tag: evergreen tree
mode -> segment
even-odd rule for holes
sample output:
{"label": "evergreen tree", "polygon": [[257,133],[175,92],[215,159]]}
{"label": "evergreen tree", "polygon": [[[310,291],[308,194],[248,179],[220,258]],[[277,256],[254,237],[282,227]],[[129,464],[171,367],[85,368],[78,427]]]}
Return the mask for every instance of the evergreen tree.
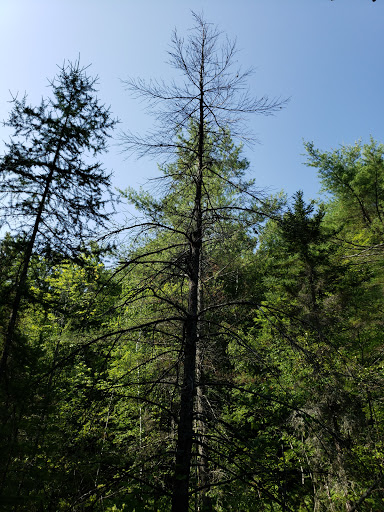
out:
{"label": "evergreen tree", "polygon": [[[341,226],[326,218],[332,215],[323,205],[316,213],[313,204],[306,205],[298,192],[293,206],[277,221],[269,223],[264,230],[258,256],[265,269],[264,279],[266,294],[262,309],[270,314],[259,314],[254,330],[255,344],[267,351],[271,377],[270,387],[278,386],[281,401],[290,404],[291,409],[279,427],[285,447],[284,458],[287,472],[290,463],[296,471],[296,483],[290,483],[291,491],[284,496],[288,503],[292,499],[311,505],[317,510],[341,509],[354,510],[357,502],[363,510],[370,510],[370,504],[381,502],[377,487],[381,472],[374,469],[375,454],[380,442],[377,435],[383,426],[376,419],[375,428],[370,427],[373,414],[381,415],[376,393],[382,384],[377,367],[382,338],[377,327],[374,311],[381,308],[374,277],[369,269],[361,271],[348,256],[349,246],[340,243]],[[377,499],[369,494],[375,489]],[[375,393],[367,392],[369,386]],[[367,458],[361,453],[371,453]]]}
{"label": "evergreen tree", "polygon": [[[195,203],[193,183],[195,177],[190,152],[180,149],[177,162],[162,167],[164,193],[155,198],[142,190],[139,194],[129,189],[125,194],[143,215],[146,222],[141,221],[131,228],[136,232],[135,241],[120,272],[126,274],[126,288],[123,305],[126,312],[126,332],[130,333],[127,342],[129,358],[137,364],[140,378],[126,366],[127,378],[121,375],[122,368],[116,365],[119,385],[124,382],[129,389],[135,381],[139,388],[137,399],[152,418],[163,418],[161,425],[155,421],[146,436],[150,435],[152,449],[156,446],[155,438],[162,432],[156,460],[159,456],[170,472],[173,465],[171,456],[178,438],[175,429],[178,422],[183,385],[183,354],[186,334],[184,324],[190,321],[189,305],[190,239],[191,214]],[[202,249],[200,253],[199,310],[199,334],[196,343],[192,420],[193,437],[190,457],[196,460],[196,470],[191,475],[190,487],[197,493],[200,506],[210,507],[208,496],[204,496],[211,487],[220,483],[216,476],[223,465],[223,451],[214,433],[221,410],[226,392],[224,383],[230,379],[229,340],[236,331],[241,309],[246,301],[247,286],[244,286],[245,257],[254,247],[254,242],[249,236],[248,229],[263,218],[256,206],[257,202],[251,191],[251,183],[242,179],[248,163],[240,158],[240,149],[235,147],[228,135],[219,144],[207,137],[205,156],[211,166],[205,170],[200,204],[202,213]],[[194,143],[197,126],[191,125],[190,140],[182,140],[182,148]],[[153,471],[141,458],[144,474],[148,477]],[[163,440],[168,439],[168,453],[163,451],[167,446]],[[149,459],[153,464],[156,450]],[[147,423],[143,426],[144,432],[149,428]]]}
{"label": "evergreen tree", "polygon": [[[337,150],[327,152],[323,152],[315,148],[313,143],[306,143],[305,147],[308,154],[308,165],[317,169],[324,189],[331,197],[330,205],[334,222],[342,226],[348,231],[352,233],[357,229],[365,233],[366,240],[361,240],[361,248],[368,248],[368,243],[372,245],[381,243],[384,229],[384,145],[378,143],[372,139],[369,144],[356,143],[350,146],[344,146]],[[360,244],[356,243],[357,249]]]}
{"label": "evergreen tree", "polygon": [[10,318],[3,342],[0,369],[1,380],[5,378],[9,359],[14,344],[20,305],[24,295],[29,265],[34,252],[49,258],[74,258],[85,249],[89,236],[95,228],[96,223],[101,224],[108,216],[104,210],[110,179],[98,162],[92,164],[90,159],[106,150],[106,144],[110,131],[116,125],[108,109],[101,105],[95,94],[96,79],[89,77],[78,62],[62,66],[58,75],[50,84],[52,97],[42,101],[38,108],[27,105],[26,98],[13,100],[13,107],[9,119],[5,124],[15,131],[7,147],[7,151],[0,161],[1,180],[0,191],[3,197],[3,216],[10,229],[25,240],[22,267],[14,285],[15,289]]}

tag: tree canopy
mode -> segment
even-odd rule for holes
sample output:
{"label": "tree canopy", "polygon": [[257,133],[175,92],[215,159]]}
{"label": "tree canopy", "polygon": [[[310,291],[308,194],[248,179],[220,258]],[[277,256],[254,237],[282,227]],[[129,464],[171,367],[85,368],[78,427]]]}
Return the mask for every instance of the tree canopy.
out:
{"label": "tree canopy", "polygon": [[[286,105],[283,99],[254,98],[245,88],[248,74],[234,67],[235,46],[200,15],[194,15],[194,26],[185,41],[174,31],[169,61],[182,76],[169,84],[130,79],[124,84],[135,95],[147,101],[154,116],[154,131],[142,137],[126,130],[120,140],[125,150],[141,156],[153,154],[160,158],[155,187],[120,190],[120,200],[134,206],[136,215],[101,238],[98,229],[110,219],[106,208],[112,194],[110,176],[95,158],[104,152],[116,121],[96,97],[96,82],[78,62],[63,66],[50,85],[52,95],[37,107],[28,106],[26,98],[14,98],[7,125],[15,130],[0,159],[0,188],[3,200],[0,248],[0,344],[2,352],[0,391],[0,509],[6,511],[138,511],[180,512],[247,511],[284,512],[325,511],[370,512],[383,509],[384,422],[383,391],[383,204],[384,146],[374,140],[325,152],[306,142],[308,165],[317,169],[325,194],[321,201],[307,200],[301,189],[288,199],[284,192],[270,196],[256,189],[242,145],[252,138],[243,125],[247,114],[269,115]],[[116,241],[114,249],[100,243],[107,238]]]}

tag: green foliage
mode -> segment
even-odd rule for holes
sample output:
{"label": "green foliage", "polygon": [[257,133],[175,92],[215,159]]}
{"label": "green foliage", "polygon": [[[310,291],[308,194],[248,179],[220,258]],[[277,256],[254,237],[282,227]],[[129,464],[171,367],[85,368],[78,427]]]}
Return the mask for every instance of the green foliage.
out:
{"label": "green foliage", "polygon": [[331,211],[336,222],[355,232],[359,230],[363,236],[363,240],[372,244],[380,242],[383,234],[384,194],[384,146],[371,139],[369,144],[356,143],[352,146],[344,146],[337,150],[325,152],[315,149],[313,143],[306,143],[305,147],[309,156],[308,165],[317,168],[324,190],[331,194]]}
{"label": "green foliage", "polygon": [[109,216],[104,210],[107,203],[106,196],[110,187],[110,177],[99,162],[91,162],[91,158],[107,150],[107,140],[116,122],[111,117],[109,110],[100,104],[96,96],[95,86],[97,79],[89,77],[78,61],[63,66],[55,79],[50,82],[51,97],[43,100],[38,107],[28,106],[26,97],[12,99],[13,108],[5,125],[13,129],[13,135],[6,147],[6,152],[0,160],[0,192],[3,196],[2,215],[9,226],[19,234],[31,239],[34,226],[39,231],[34,247],[40,252],[44,249],[47,254],[66,254],[74,256],[78,248],[85,245],[86,237],[95,230],[94,222],[102,223]]}
{"label": "green foliage", "polygon": [[[195,510],[288,512],[356,510],[367,512],[383,509],[384,430],[383,285],[384,146],[375,141],[323,153],[308,144],[309,164],[317,168],[328,196],[325,203],[305,202],[300,190],[288,205],[284,195],[260,198],[245,175],[249,166],[227,130],[218,136],[208,131],[202,158],[200,290],[190,487],[191,505]],[[1,163],[4,169],[2,191],[14,194],[14,201],[5,205],[7,215],[14,208],[28,218],[36,213],[44,182],[53,168],[51,157],[63,133],[63,152],[54,167],[57,179],[47,200],[38,242],[27,266],[9,370],[0,398],[1,441],[0,476],[1,511],[169,511],[183,382],[185,330],[189,310],[191,230],[196,209],[194,183],[196,179],[195,148],[198,126],[193,122],[179,135],[175,162],[162,166],[156,194],[128,189],[123,195],[145,219],[128,229],[131,243],[119,253],[120,262],[108,270],[103,263],[102,250],[94,243],[74,253],[63,248],[78,224],[96,215],[103,202],[100,190],[110,182],[99,165],[82,167],[87,157],[104,149],[106,131],[113,126],[108,111],[80,95],[68,111],[68,95],[76,96],[74,88],[82,76],[91,95],[94,86],[77,66],[63,69],[58,83],[53,83],[53,98],[35,109],[16,99],[10,120],[16,132]],[[0,244],[0,335],[3,340],[19,284],[31,227],[28,223],[3,237]],[[73,188],[85,185],[84,191],[95,191],[95,201],[79,195],[83,213],[72,208]],[[56,235],[63,220],[64,236],[47,251],[45,224]],[[85,174],[95,172],[95,189]],[[94,229],[89,225],[79,230],[85,235]]]}
{"label": "green foliage", "polygon": [[[19,318],[19,328],[24,338],[16,344],[15,353],[18,357],[12,368],[14,378],[2,392],[0,409],[2,422],[1,435],[3,441],[0,492],[10,510],[17,506],[19,510],[39,510],[43,507],[58,510],[82,510],[83,505],[74,505],[81,495],[93,488],[102,446],[104,424],[108,415],[108,397],[100,386],[108,357],[108,347],[88,343],[97,332],[115,321],[113,312],[109,309],[119,292],[97,255],[84,255],[84,262],[80,265],[68,262],[52,267],[42,258],[34,258],[31,265],[27,296],[29,301],[25,302]],[[101,288],[105,292],[103,296],[97,294]],[[99,491],[92,493],[96,497]]]}
{"label": "green foliage", "polygon": [[[278,393],[276,398],[292,407],[280,428],[296,454],[296,471],[300,465],[302,476],[300,497],[294,497],[295,507],[303,499],[306,504],[319,510],[340,509],[352,506],[372,483],[377,473],[371,460],[373,446],[380,442],[370,427],[373,411],[381,408],[373,397],[357,375],[378,375],[376,363],[381,364],[382,335],[374,317],[382,298],[376,286],[378,275],[376,262],[363,268],[348,256],[349,246],[341,243],[340,234],[343,227],[335,223],[335,216],[331,225],[322,206],[316,213],[313,204],[306,205],[299,192],[294,198],[294,204],[280,219],[268,224],[263,231],[258,258],[264,269],[265,301],[259,311],[254,331],[255,342],[266,365],[273,370],[270,375],[270,387],[276,382]],[[366,501],[362,510],[370,510],[370,502],[380,507],[380,493]],[[313,491],[305,488],[304,482],[310,483]],[[363,447],[363,452],[355,452]],[[363,453],[371,455],[364,458]]]}

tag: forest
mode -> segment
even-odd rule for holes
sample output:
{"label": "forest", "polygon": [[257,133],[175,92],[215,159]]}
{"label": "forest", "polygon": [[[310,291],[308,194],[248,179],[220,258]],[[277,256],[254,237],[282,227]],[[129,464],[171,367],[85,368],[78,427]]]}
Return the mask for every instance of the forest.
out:
{"label": "forest", "polygon": [[[58,511],[260,512],[378,512],[384,510],[384,336],[383,323],[384,145],[374,139],[327,150],[305,141],[307,165],[316,169],[322,186],[322,200],[305,200],[301,189],[290,198],[283,192],[271,195],[256,188],[243,148],[253,139],[246,126],[247,115],[277,115],[287,105],[287,99],[254,98],[247,90],[248,72],[236,69],[236,46],[199,15],[194,15],[194,27],[184,38],[173,32],[169,62],[184,77],[182,83],[128,79],[124,84],[133,96],[144,102],[153,115],[153,130],[144,136],[118,129],[118,122],[97,96],[97,81],[79,61],[65,63],[49,84],[47,96],[36,106],[29,105],[27,97],[13,97],[9,118],[3,123],[13,132],[0,159],[1,236],[0,245],[0,443],[0,510],[20,512]],[[111,176],[102,164],[102,156],[115,139],[127,154],[156,157],[159,176],[146,188],[115,191]],[[118,214],[124,204],[135,212],[123,222]]]}

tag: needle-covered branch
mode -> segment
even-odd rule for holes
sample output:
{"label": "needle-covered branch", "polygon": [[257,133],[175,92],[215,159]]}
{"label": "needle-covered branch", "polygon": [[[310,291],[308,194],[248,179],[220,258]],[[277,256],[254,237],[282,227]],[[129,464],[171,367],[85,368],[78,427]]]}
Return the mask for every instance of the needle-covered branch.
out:
{"label": "needle-covered branch", "polygon": [[110,175],[106,173],[100,162],[94,163],[91,159],[107,150],[107,140],[116,122],[111,116],[110,110],[100,103],[96,95],[95,85],[98,79],[88,76],[85,68],[78,62],[63,65],[55,79],[50,82],[52,96],[42,101],[38,107],[28,106],[25,98],[12,100],[13,108],[5,125],[13,129],[14,135],[6,145],[6,153],[0,158],[0,194],[3,200],[1,211],[4,221],[13,233],[25,240],[22,270],[15,285],[16,290],[10,318],[3,345],[0,366],[0,377],[3,378],[14,341],[18,315],[25,288],[30,261],[34,252],[51,260],[70,258],[74,261],[89,243],[97,225],[102,225],[109,218],[106,209],[110,184]]}

